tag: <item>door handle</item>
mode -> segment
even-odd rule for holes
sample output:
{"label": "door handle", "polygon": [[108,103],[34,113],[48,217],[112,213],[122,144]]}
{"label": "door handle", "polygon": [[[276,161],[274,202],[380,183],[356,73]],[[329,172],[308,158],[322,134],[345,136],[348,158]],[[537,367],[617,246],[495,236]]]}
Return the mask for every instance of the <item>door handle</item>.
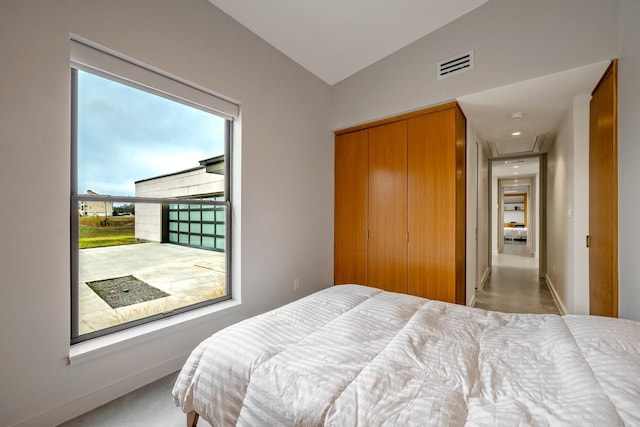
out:
{"label": "door handle", "polygon": [[586,235],[586,247],[589,248],[590,248],[590,235]]}

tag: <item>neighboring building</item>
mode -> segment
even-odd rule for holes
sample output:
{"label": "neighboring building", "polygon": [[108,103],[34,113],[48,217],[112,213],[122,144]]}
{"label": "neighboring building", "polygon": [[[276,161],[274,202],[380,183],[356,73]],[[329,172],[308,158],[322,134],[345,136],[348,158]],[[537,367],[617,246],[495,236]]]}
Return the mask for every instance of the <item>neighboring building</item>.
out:
{"label": "neighboring building", "polygon": [[[113,202],[97,201],[81,201],[78,208],[80,216],[99,216],[104,217],[111,216],[113,212]],[[87,190],[86,194],[93,195],[100,195],[91,190]]]}
{"label": "neighboring building", "polygon": [[[224,252],[225,248],[225,207],[184,204],[170,204],[166,205],[145,203],[137,203],[135,209],[135,238],[143,241],[172,243]],[[135,194],[139,197],[166,198],[201,198],[211,200],[224,200],[225,183],[223,174],[224,158],[221,156],[201,161],[201,166],[171,174],[135,181]]]}

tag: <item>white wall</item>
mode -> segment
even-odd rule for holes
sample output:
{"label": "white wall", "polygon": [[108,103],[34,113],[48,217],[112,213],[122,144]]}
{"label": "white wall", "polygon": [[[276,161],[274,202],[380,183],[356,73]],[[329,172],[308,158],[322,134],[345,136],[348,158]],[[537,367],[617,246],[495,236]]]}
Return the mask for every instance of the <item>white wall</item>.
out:
{"label": "white wall", "polygon": [[574,136],[573,119],[573,106],[564,116],[554,143],[549,150],[547,160],[547,275],[547,279],[559,299],[561,312],[573,306],[573,293],[571,285],[573,281],[573,220],[567,217],[568,208],[573,209],[573,140]]}
{"label": "white wall", "polygon": [[589,314],[589,252],[586,246],[586,238],[589,228],[589,138],[590,116],[590,94],[574,97],[573,108],[574,140],[573,159],[573,185],[573,208],[571,214],[573,221],[573,261],[572,265],[573,277],[573,306],[570,310],[572,314]]}
{"label": "white wall", "polygon": [[478,229],[477,246],[478,250],[477,261],[477,274],[479,287],[484,284],[483,282],[488,276],[490,270],[489,259],[489,184],[489,161],[484,149],[480,146],[478,152],[479,185],[478,188]]}
{"label": "white wall", "polygon": [[[535,226],[534,235],[535,237],[533,250],[534,252],[534,257],[539,260],[541,256],[541,240],[542,228],[541,215],[542,211],[541,188],[541,174],[545,172],[542,169],[542,159],[541,157],[538,169],[539,173],[535,176],[534,183],[535,212],[534,214],[535,222]],[[540,275],[544,274],[546,272],[538,270]]]}
{"label": "white wall", "polygon": [[[331,284],[333,235],[333,138],[328,121],[330,88],[204,0],[3,0],[0,4],[0,57],[2,72],[0,83],[0,186],[3,235],[0,250],[0,298],[1,352],[0,426],[53,426],[179,368],[190,350],[205,337],[224,326],[282,304]],[[234,146],[237,178],[234,187],[234,276],[236,297],[242,289],[242,305],[226,312],[211,315],[115,345],[108,354],[100,353],[69,365],[70,296],[69,251],[69,117],[69,37],[71,32],[241,102],[241,118],[235,130],[242,140]],[[293,292],[293,279],[299,276],[301,289]],[[39,207],[49,206],[45,215]]]}
{"label": "white wall", "polygon": [[[460,96],[612,58],[618,53],[618,1],[584,0],[492,0],[448,25],[400,50],[334,86],[333,91],[331,124],[336,129],[455,99]],[[441,60],[470,50],[475,50],[475,70],[443,80],[436,80],[436,63]]]}
{"label": "white wall", "polygon": [[480,147],[476,143],[477,139],[475,129],[467,122],[466,139],[467,148],[466,153],[467,172],[466,177],[466,283],[466,305],[473,305],[475,302],[475,290],[480,279],[477,275],[477,258],[476,260],[477,246],[476,234],[477,226],[477,203],[476,205],[478,191],[477,186],[478,179],[477,168],[478,156],[477,152]]}
{"label": "white wall", "polygon": [[489,261],[488,240],[489,226],[488,221],[489,161],[486,154],[478,140],[477,133],[473,127],[467,122],[467,249],[466,253],[467,259],[466,267],[467,279],[467,305],[474,305],[476,288],[481,288],[489,273]]}
{"label": "white wall", "polygon": [[548,154],[547,177],[547,277],[560,300],[561,309],[571,314],[589,314],[589,255],[585,243],[585,237],[588,233],[589,203],[588,175],[589,121],[589,109],[590,95],[586,94],[574,98],[573,103],[563,119],[556,139]]}
{"label": "white wall", "polygon": [[492,173],[491,180],[491,203],[490,207],[491,211],[491,238],[492,254],[496,256],[499,252],[498,246],[499,240],[499,226],[498,228],[499,220],[498,221],[499,213],[499,188],[498,177]]}
{"label": "white wall", "polygon": [[638,197],[638,188],[640,184],[640,148],[640,119],[640,46],[640,32],[637,27],[640,20],[640,3],[636,0],[620,0],[620,39],[618,104],[619,204],[619,317],[640,320],[640,263],[638,259],[640,236],[640,224],[638,220],[640,209],[640,197]]}
{"label": "white wall", "polygon": [[503,221],[505,223],[513,222],[520,223],[524,223],[525,221],[525,213],[523,210],[517,211],[506,211],[505,209]]}

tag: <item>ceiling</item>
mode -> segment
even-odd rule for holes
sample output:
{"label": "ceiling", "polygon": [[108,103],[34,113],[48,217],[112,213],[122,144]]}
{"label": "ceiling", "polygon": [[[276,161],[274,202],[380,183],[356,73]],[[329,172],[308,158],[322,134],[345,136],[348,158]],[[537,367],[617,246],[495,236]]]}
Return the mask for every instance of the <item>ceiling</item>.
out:
{"label": "ceiling", "polygon": [[515,180],[519,180],[519,178],[527,178],[532,177],[539,173],[539,157],[527,157],[529,158],[493,160],[492,165],[492,176],[497,177],[500,179],[505,179],[510,178],[514,180],[511,184],[517,187]]}
{"label": "ceiling", "polygon": [[[553,142],[559,126],[575,96],[590,94],[609,64],[609,60],[588,65],[460,97],[458,100],[468,120],[476,130],[479,140],[484,142],[490,151],[492,157],[511,157],[515,155],[527,155],[545,152]],[[521,113],[522,118],[510,118],[513,113]],[[516,136],[511,134],[517,131],[521,134]]]}
{"label": "ceiling", "polygon": [[299,64],[329,84],[333,85],[480,6],[489,0],[404,0],[400,1],[374,0],[208,0],[213,4]]}
{"label": "ceiling", "polygon": [[[404,0],[400,1],[378,0],[208,0],[213,4],[312,73],[331,85],[338,82],[484,4],[489,0]],[[591,93],[608,65],[608,60],[460,97],[459,102],[469,122],[475,129],[478,137],[493,158],[520,156],[546,152],[553,142],[559,126],[575,96]],[[523,113],[520,119],[511,119],[512,113]],[[520,135],[512,136],[518,130]]]}

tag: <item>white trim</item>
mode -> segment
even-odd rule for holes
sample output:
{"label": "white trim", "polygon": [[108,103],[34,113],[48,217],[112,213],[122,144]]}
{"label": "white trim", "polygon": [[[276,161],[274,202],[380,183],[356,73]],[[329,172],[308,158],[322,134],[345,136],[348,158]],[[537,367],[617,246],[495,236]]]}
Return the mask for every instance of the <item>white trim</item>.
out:
{"label": "white trim", "polygon": [[227,119],[233,119],[239,117],[239,105],[216,94],[205,88],[171,75],[107,49],[84,40],[80,41],[72,39],[70,43],[71,51],[71,63],[72,67],[140,88],[144,90],[208,112],[214,113]]}
{"label": "white trim", "polygon": [[204,318],[209,321],[212,317],[238,310],[242,304],[238,300],[232,299],[194,310],[144,324],[113,333],[98,337],[70,346],[68,358],[69,364],[76,364],[107,357],[114,353],[123,351],[130,347],[138,346],[141,341],[154,338],[158,335],[169,335],[173,332],[167,332],[167,328],[184,324],[193,320]]}
{"label": "white trim", "polygon": [[547,274],[545,274],[544,278],[549,289],[552,295],[554,301],[561,315],[566,315],[567,313],[566,307],[564,305],[559,297],[551,280]]}
{"label": "white trim", "polygon": [[491,273],[491,270],[488,266],[485,270],[478,286],[478,291],[482,290]]}
{"label": "white trim", "polygon": [[468,305],[470,307],[475,307],[476,299],[476,295],[475,292],[471,299]]}

